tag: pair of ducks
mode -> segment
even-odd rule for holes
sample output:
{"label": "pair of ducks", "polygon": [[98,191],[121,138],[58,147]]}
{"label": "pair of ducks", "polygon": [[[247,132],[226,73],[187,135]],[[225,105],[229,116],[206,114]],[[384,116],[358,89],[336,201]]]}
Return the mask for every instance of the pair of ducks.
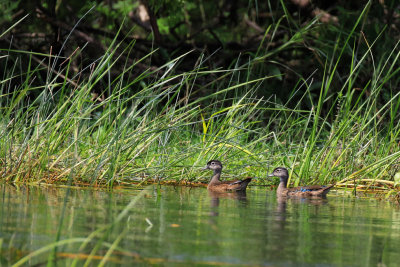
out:
{"label": "pair of ducks", "polygon": [[[325,197],[328,192],[335,185],[325,186],[321,186],[317,185],[311,186],[303,186],[291,188],[287,188],[288,177],[289,177],[287,168],[279,167],[273,170],[272,174],[268,175],[271,177],[280,177],[280,183],[277,190],[277,195],[284,196],[290,196],[309,197],[316,196]],[[247,178],[243,180],[229,181],[220,181],[220,178],[222,170],[222,163],[217,160],[210,160],[204,169],[208,169],[213,170],[214,173],[212,178],[208,185],[208,190],[219,192],[235,191],[238,192],[245,191],[248,185],[252,178]]]}

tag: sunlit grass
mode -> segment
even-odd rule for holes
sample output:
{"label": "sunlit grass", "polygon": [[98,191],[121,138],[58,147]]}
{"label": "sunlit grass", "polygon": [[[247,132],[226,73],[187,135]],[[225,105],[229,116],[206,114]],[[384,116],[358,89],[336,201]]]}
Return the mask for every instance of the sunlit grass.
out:
{"label": "sunlit grass", "polygon": [[[327,57],[317,96],[315,97],[314,72],[306,79],[301,78],[284,104],[272,95],[268,99],[260,98],[257,93],[263,88],[268,91],[268,80],[282,78],[282,74],[257,77],[256,66],[280,51],[301,41],[301,35],[312,29],[313,22],[301,29],[290,41],[273,51],[264,51],[260,48],[254,58],[250,57],[244,65],[236,64],[230,69],[209,69],[205,67],[206,58],[201,56],[191,71],[178,72],[176,67],[186,60],[186,54],[171,60],[159,68],[142,70],[140,74],[132,75],[139,63],[147,61],[151,54],[131,64],[128,57],[134,47],[134,42],[121,50],[121,44],[113,41],[105,55],[86,68],[90,74],[72,73],[70,61],[50,55],[48,67],[33,60],[36,54],[24,51],[2,50],[18,58],[28,58],[29,65],[22,67],[22,60],[10,61],[1,83],[0,102],[0,136],[3,141],[0,146],[1,177],[3,181],[18,183],[68,183],[110,186],[149,179],[159,181],[206,181],[208,174],[200,172],[198,168],[211,159],[219,159],[225,164],[224,173],[234,177],[255,176],[260,178],[254,183],[265,183],[264,178],[273,167],[283,165],[290,168],[292,182],[296,185],[317,182],[326,184],[347,179],[391,180],[399,170],[399,93],[395,90],[399,56],[398,43],[385,58],[374,58],[372,50],[377,40],[368,45],[369,50],[356,59],[354,50],[348,75],[342,78],[342,87],[338,94],[331,90],[332,81],[338,77],[337,68],[342,62],[342,55],[350,46],[350,41],[366,10],[367,6],[348,35],[342,48],[335,47],[331,57]],[[374,71],[369,82],[362,88],[355,86],[358,74],[367,59],[374,62]],[[111,71],[116,64],[125,66],[122,72],[112,78]],[[51,60],[66,61],[60,70],[55,70]],[[48,73],[45,80],[38,82],[44,71]],[[304,100],[313,105],[305,109]],[[18,85],[12,85],[11,80],[19,80]]]}

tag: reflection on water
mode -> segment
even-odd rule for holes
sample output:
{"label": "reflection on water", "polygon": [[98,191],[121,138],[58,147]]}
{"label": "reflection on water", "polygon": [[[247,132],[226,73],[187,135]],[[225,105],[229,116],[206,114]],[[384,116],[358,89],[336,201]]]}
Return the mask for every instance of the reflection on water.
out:
{"label": "reflection on water", "polygon": [[[144,190],[129,189],[109,191],[47,187],[16,187],[1,184],[0,231],[0,266],[9,266],[25,256],[59,240],[64,241],[63,245],[28,259],[25,265],[45,265],[53,252],[57,266],[84,265],[97,265],[103,261],[107,266],[132,265],[158,265],[185,266],[189,265],[286,266],[399,266],[398,249],[400,245],[400,215],[398,206],[390,202],[339,196],[333,192],[325,199],[293,199],[277,198],[275,192],[260,188],[250,187],[246,194],[209,192],[206,188],[162,187],[152,186]],[[85,242],[68,241],[89,237]]]}
{"label": "reflection on water", "polygon": [[216,192],[208,190],[208,194],[210,198],[210,205],[211,209],[210,214],[212,216],[218,216],[219,214],[218,209],[220,201],[220,198],[232,199],[236,200],[240,203],[246,204],[247,202],[246,191],[230,192]]}
{"label": "reflection on water", "polygon": [[287,197],[281,196],[277,196],[277,207],[275,217],[277,222],[280,227],[280,230],[283,231],[286,220],[286,207]]}

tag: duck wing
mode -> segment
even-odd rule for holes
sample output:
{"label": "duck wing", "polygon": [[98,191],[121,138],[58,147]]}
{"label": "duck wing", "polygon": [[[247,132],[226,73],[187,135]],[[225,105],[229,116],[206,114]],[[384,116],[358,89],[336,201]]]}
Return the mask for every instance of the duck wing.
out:
{"label": "duck wing", "polygon": [[327,190],[333,187],[334,185],[325,186],[317,185],[313,185],[311,186],[300,186],[292,188],[288,188],[289,191],[292,192],[296,192],[300,191],[301,192],[318,191],[322,189],[323,190]]}
{"label": "duck wing", "polygon": [[249,182],[253,179],[251,178],[247,178],[243,180],[225,181],[220,181],[212,183],[213,184],[210,183],[207,188],[210,190],[215,191],[223,192],[230,191],[245,191]]}
{"label": "duck wing", "polygon": [[244,180],[227,181],[227,183],[230,185],[240,184],[247,180],[250,179],[251,182],[251,178],[248,178]]}
{"label": "duck wing", "polygon": [[230,181],[230,183],[228,187],[229,190],[240,191],[246,190],[248,184],[249,184],[252,179],[252,178],[249,177],[243,180]]}
{"label": "duck wing", "polygon": [[333,185],[323,186],[319,185],[307,186],[301,186],[292,188],[288,188],[288,193],[289,195],[308,196],[325,196],[330,190],[334,185],[333,183]]}

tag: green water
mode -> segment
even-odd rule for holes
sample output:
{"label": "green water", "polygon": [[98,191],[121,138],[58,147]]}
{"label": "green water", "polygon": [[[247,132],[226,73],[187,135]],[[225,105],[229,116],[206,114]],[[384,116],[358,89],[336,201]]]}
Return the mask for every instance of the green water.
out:
{"label": "green water", "polygon": [[[300,199],[278,200],[274,192],[263,188],[250,187],[246,195],[210,195],[205,188],[169,187],[150,186],[143,190],[130,189],[107,191],[45,187],[16,187],[8,185],[0,185],[1,192],[0,221],[0,266],[10,266],[24,259],[23,266],[45,266],[49,262],[56,266],[82,266],[86,263],[91,267],[103,263],[107,266],[218,266],[222,265],[247,266],[400,266],[400,211],[396,204],[385,201],[339,195],[334,191],[325,199]],[[51,247],[58,240],[64,240],[65,244]],[[26,256],[35,251],[35,256]]]}

